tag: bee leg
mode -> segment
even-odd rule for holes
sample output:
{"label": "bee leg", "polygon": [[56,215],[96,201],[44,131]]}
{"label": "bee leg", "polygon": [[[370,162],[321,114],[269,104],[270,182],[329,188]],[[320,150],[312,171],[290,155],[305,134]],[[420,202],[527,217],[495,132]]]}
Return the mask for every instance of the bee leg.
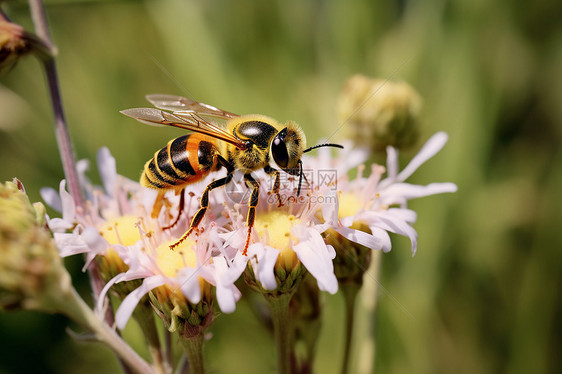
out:
{"label": "bee leg", "polygon": [[185,189],[182,189],[180,193],[181,194],[178,209],[178,214],[176,218],[172,224],[168,226],[162,228],[163,230],[167,230],[172,228],[178,223],[181,216],[183,212],[185,204]]}
{"label": "bee leg", "polygon": [[160,189],[156,197],[151,214],[152,219],[153,218],[157,218],[158,217],[164,203],[164,196],[167,191],[168,190]]}
{"label": "bee leg", "polygon": [[274,177],[274,183],[271,192],[272,193],[276,194],[278,201],[278,207],[280,207],[284,205],[282,201],[281,197],[279,193],[280,189],[280,172],[277,170],[267,165],[264,169],[265,172],[269,175]]}
{"label": "bee leg", "polygon": [[255,220],[255,215],[256,207],[259,201],[259,192],[260,184],[249,174],[245,174],[244,176],[248,187],[253,189],[252,190],[249,202],[249,208],[248,212],[247,219],[248,232],[246,242],[242,254],[247,256],[247,250],[249,246],[251,235],[252,230]]}
{"label": "bee leg", "polygon": [[194,229],[198,227],[204,216],[209,205],[209,198],[208,196],[210,191],[216,188],[223,186],[227,184],[232,180],[233,174],[229,173],[226,177],[216,180],[210,183],[205,189],[201,197],[200,204],[201,206],[192,219],[189,229],[182,236],[178,241],[171,245],[170,244],[170,249],[174,250],[180,244],[192,233]]}

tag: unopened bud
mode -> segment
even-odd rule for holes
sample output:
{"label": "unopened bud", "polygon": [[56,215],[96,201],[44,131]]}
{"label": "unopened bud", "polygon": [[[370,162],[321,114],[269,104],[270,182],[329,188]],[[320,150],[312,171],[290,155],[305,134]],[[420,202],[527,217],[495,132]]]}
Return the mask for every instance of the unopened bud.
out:
{"label": "unopened bud", "polygon": [[26,309],[53,312],[59,309],[57,303],[61,293],[65,292],[71,288],[70,277],[63,264],[50,233],[44,224],[44,217],[45,209],[41,203],[31,204],[26,194],[19,187],[21,183],[6,182],[0,185],[0,309]]}
{"label": "unopened bud", "polygon": [[360,75],[354,75],[346,83],[340,95],[338,103],[338,115],[340,122],[347,124],[348,136],[358,145],[367,147],[374,151],[384,150],[389,145],[399,148],[405,148],[414,144],[417,139],[419,130],[419,116],[421,108],[421,99],[419,95],[411,86],[404,82],[396,82],[380,79],[375,79]]}
{"label": "unopened bud", "polygon": [[31,52],[35,53],[42,58],[54,54],[40,39],[24,30],[22,26],[10,22],[0,21],[0,74],[1,74],[10,69],[18,60],[22,56]]}

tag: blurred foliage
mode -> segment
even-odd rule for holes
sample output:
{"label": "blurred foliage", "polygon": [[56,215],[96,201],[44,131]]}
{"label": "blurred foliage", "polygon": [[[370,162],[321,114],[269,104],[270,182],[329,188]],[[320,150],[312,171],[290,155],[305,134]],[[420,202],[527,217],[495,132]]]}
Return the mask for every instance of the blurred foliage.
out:
{"label": "blurred foliage", "polygon": [[[118,161],[118,172],[136,180],[145,161],[179,132],[143,126],[119,114],[118,110],[145,105],[145,93],[181,94],[238,113],[264,113],[281,120],[294,119],[303,126],[311,144],[336,131],[335,100],[345,80],[354,73],[408,81],[424,98],[422,140],[441,129],[451,134],[449,144],[411,179],[416,182],[451,181],[459,184],[458,194],[425,198],[411,204],[419,213],[419,252],[412,260],[406,239],[394,237],[394,250],[383,257],[381,283],[389,292],[380,294],[376,328],[377,338],[376,373],[536,373],[561,372],[562,259],[560,225],[562,221],[562,155],[560,147],[562,123],[562,2],[544,0],[522,3],[505,0],[349,1],[207,1],[153,0],[120,2],[54,0],[46,2],[52,34],[59,51],[57,60],[65,108],[77,157],[95,160],[96,149],[107,145]],[[44,77],[38,62],[29,56],[0,78],[0,180],[22,179],[33,202],[39,200],[40,186],[56,187],[63,176],[57,149]],[[66,319],[24,312],[0,315],[0,373],[120,372],[112,353],[98,345],[74,343],[65,333]],[[242,300],[236,313],[218,317],[206,352],[210,371],[220,373],[254,373],[275,372],[274,344]],[[339,365],[343,342],[343,302],[340,294],[325,297],[326,315],[321,335],[316,373],[332,373]],[[32,30],[27,5],[19,0],[1,4],[12,20]],[[79,258],[69,260],[71,266],[87,292]]]}

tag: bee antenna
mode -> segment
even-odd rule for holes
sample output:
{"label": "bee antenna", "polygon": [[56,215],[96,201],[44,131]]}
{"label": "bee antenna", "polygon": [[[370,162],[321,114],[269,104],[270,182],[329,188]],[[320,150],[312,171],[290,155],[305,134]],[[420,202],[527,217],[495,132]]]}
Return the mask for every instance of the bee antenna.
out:
{"label": "bee antenna", "polygon": [[341,145],[332,143],[324,143],[326,144],[321,144],[310,147],[304,150],[303,153],[306,153],[317,148],[324,147],[334,147],[342,149],[345,148]]}

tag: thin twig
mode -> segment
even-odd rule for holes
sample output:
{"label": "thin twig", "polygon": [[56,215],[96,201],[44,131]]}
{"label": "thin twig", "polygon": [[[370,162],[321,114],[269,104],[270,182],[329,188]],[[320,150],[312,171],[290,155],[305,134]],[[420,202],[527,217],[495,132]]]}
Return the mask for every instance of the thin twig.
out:
{"label": "thin twig", "polygon": [[7,15],[0,7],[0,21],[11,22],[10,18]]}
{"label": "thin twig", "polygon": [[[53,108],[55,123],[55,132],[66,180],[67,180],[70,192],[78,209],[83,209],[84,204],[74,157],[62,104],[55,61],[53,56],[46,56],[42,61],[47,77],[49,87],[51,102]],[[42,0],[29,0],[30,8],[36,34],[49,49],[54,49],[49,33],[45,9]]]}

